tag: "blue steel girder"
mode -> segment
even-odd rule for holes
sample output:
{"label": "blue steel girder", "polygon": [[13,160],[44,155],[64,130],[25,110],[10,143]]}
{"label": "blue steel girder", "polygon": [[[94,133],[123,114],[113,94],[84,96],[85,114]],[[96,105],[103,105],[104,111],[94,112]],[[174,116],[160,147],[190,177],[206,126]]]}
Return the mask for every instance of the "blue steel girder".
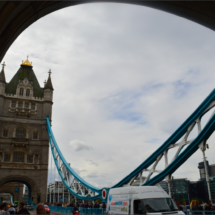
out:
{"label": "blue steel girder", "polygon": [[[101,194],[102,190],[95,187],[91,185],[81,178],[69,165],[66,161],[59,148],[52,132],[50,124],[49,117],[47,117],[46,120],[49,139],[52,155],[54,159],[55,165],[63,183],[70,192],[71,193],[78,198],[85,200],[94,200],[100,198],[101,198]],[[82,194],[80,196],[79,192],[80,193]]]}
{"label": "blue steel girder", "polygon": [[[205,145],[206,141],[210,136],[213,132],[215,128],[215,116],[214,111],[208,122],[202,130],[201,125],[201,120],[202,116],[215,106],[215,88],[209,95],[199,106],[171,136],[151,155],[140,165],[133,171],[119,182],[111,188],[115,188],[125,186],[131,186],[135,179],[135,178],[139,177],[140,179],[139,185],[142,186],[154,185],[165,178],[168,180],[173,172],[177,170],[199,147],[203,150],[203,145]],[[48,116],[46,119],[50,143],[53,157],[59,174],[64,184],[71,193],[75,196],[84,200],[93,200],[99,198],[101,198],[102,190],[95,187],[89,184],[85,181],[78,175],[75,172],[68,164],[64,158],[59,148],[55,139],[50,125]],[[179,147],[177,151],[171,162],[168,161],[168,151],[175,147]],[[199,127],[198,128],[198,134],[194,140],[188,140],[189,135],[195,126]],[[165,160],[165,166],[164,170],[156,170],[156,168],[163,156]],[[147,177],[143,178],[142,175],[144,171],[148,173]],[[182,151],[183,147],[188,145],[186,150]],[[154,173],[158,173],[158,175],[152,177]],[[109,188],[104,188],[108,191]],[[84,192],[85,189],[88,192]]]}

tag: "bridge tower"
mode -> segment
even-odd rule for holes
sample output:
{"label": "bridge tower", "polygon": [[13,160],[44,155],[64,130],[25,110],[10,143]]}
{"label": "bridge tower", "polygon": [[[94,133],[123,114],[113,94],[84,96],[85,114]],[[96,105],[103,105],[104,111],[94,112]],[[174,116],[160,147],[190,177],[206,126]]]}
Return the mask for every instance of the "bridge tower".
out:
{"label": "bridge tower", "polygon": [[35,204],[46,201],[47,186],[49,147],[49,142],[46,124],[46,115],[51,119],[52,114],[53,96],[53,87],[51,79],[51,71],[43,88],[41,87],[33,70],[32,64],[28,59],[23,62],[18,70],[9,83],[6,82],[5,75],[5,63],[2,64],[2,69],[0,73],[0,187],[9,182],[20,182],[26,184],[29,190],[29,203],[33,200],[34,205]]}

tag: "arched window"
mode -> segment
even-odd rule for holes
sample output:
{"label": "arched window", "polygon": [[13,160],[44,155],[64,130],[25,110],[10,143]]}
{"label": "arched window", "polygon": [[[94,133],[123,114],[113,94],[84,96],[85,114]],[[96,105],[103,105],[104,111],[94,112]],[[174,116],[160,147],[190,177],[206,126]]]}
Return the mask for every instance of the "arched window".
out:
{"label": "arched window", "polygon": [[20,90],[19,95],[22,96],[23,96],[24,89],[22,88],[20,88]]}
{"label": "arched window", "polygon": [[33,139],[38,139],[38,132],[34,131],[36,132],[33,132]]}
{"label": "arched window", "polygon": [[26,129],[22,127],[20,127],[16,129],[16,138],[26,138]]}
{"label": "arched window", "polygon": [[30,90],[28,88],[26,91],[26,96],[30,96]]}

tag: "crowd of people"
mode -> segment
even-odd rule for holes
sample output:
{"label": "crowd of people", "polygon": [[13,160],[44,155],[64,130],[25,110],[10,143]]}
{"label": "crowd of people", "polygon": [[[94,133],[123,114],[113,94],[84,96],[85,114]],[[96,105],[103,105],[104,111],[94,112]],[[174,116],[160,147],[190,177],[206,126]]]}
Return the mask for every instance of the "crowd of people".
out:
{"label": "crowd of people", "polygon": [[[87,208],[85,209],[94,208],[100,208],[104,209],[106,208],[106,204],[105,203],[99,204],[100,203],[96,201],[95,203],[88,203],[90,202],[80,203],[82,204],[72,202],[70,203],[52,203],[54,204],[48,203],[42,203],[38,204],[36,210],[37,214],[46,214],[45,208],[44,205],[51,206],[59,206],[68,207],[72,209],[73,214],[78,214],[79,212],[79,208]],[[0,215],[6,215],[25,214],[30,214],[28,210],[24,207],[24,203],[22,201],[19,205],[19,210],[16,208],[12,207],[8,208],[8,206],[6,202],[0,204]]]}
{"label": "crowd of people", "polygon": [[[214,211],[215,209],[212,205],[211,202],[212,201],[205,202],[207,201],[203,201],[203,204],[199,204],[201,203],[197,200],[192,200],[190,204],[189,210],[190,209],[192,211]],[[187,211],[187,209],[186,202],[182,202],[180,205],[178,201],[175,201],[176,204],[179,210],[186,211]]]}
{"label": "crowd of people", "polygon": [[[70,203],[58,203],[52,204],[46,203],[38,204],[36,208],[36,213],[39,214],[46,214],[45,208],[44,205],[53,206],[62,206],[71,208],[73,214],[75,215],[79,214],[79,212],[80,208],[85,209],[95,208],[99,208],[106,209],[106,205],[105,203],[99,204],[100,203],[96,201],[95,203],[88,203],[90,202],[80,203],[82,204],[72,202]],[[30,214],[28,210],[24,207],[24,203],[22,201],[19,205],[19,210],[16,208],[12,207],[8,208],[7,203],[3,202],[5,203],[1,203],[0,208],[0,215],[26,214]],[[204,200],[202,205],[201,205],[198,200],[192,200],[190,204],[190,211],[214,211],[215,209],[212,205],[210,201],[206,202]],[[181,203],[180,205],[178,201],[175,201],[176,205],[177,205],[178,209],[184,211],[186,214],[187,208],[186,202]]]}
{"label": "crowd of people", "polygon": [[1,203],[0,208],[0,215],[6,215],[21,214],[30,214],[28,210],[24,207],[24,203],[22,201],[19,205],[19,210],[16,208],[12,207],[8,208],[8,206],[6,202],[2,202],[4,203]]}
{"label": "crowd of people", "polygon": [[80,203],[69,202],[71,203],[64,203],[60,202],[54,203],[45,203],[46,205],[51,206],[55,206],[68,207],[72,207],[77,206],[79,209],[79,207],[84,208],[101,208],[106,209],[106,204],[104,202],[100,204],[99,203],[97,200],[95,203],[93,203],[91,202],[92,203],[87,202],[78,204]]}

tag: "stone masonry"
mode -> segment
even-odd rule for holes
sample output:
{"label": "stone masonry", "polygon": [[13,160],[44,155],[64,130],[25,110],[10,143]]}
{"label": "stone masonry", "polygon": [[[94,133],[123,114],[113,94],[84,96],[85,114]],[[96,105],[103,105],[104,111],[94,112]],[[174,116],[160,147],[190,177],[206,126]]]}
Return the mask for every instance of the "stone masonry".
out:
{"label": "stone masonry", "polygon": [[50,71],[47,81],[44,85],[44,88],[41,88],[34,72],[32,64],[27,60],[22,63],[19,69],[9,83],[6,82],[5,75],[5,64],[3,64],[2,70],[0,73],[0,187],[9,182],[18,182],[26,184],[29,190],[29,198],[33,197],[33,204],[46,201],[48,168],[49,144],[48,135],[46,125],[46,116],[52,117],[53,93],[53,89]]}
{"label": "stone masonry", "polygon": [[24,187],[22,183],[12,182],[4,184],[1,188],[0,186],[0,198],[2,197],[3,200],[10,200],[8,201],[12,200],[10,198],[8,199],[4,199],[4,194],[9,194],[13,196],[13,203],[14,201],[18,201],[22,202],[23,200],[23,187]]}

